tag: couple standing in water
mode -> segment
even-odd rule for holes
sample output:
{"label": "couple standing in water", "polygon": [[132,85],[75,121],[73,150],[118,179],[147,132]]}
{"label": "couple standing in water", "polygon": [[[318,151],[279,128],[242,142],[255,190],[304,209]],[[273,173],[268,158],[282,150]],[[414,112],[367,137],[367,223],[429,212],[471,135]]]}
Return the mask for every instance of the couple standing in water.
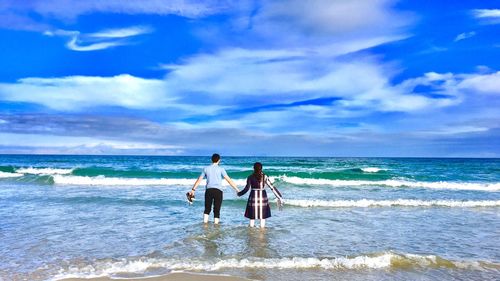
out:
{"label": "couple standing in water", "polygon": [[237,193],[240,197],[250,190],[250,192],[245,213],[245,217],[250,219],[250,226],[254,228],[256,219],[259,219],[261,228],[265,227],[266,219],[271,216],[271,212],[269,202],[265,188],[266,184],[270,188],[278,200],[278,204],[281,208],[283,201],[281,193],[271,183],[268,177],[263,173],[262,164],[258,162],[254,163],[254,173],[248,177],[246,185],[244,189],[240,191],[236,185],[227,174],[224,168],[219,166],[220,158],[220,154],[212,154],[212,164],[204,168],[201,174],[195,183],[191,191],[187,193],[188,199],[194,198],[195,191],[202,180],[206,178],[205,202],[204,219],[204,223],[208,223],[210,213],[213,205],[214,219],[214,223],[218,224],[220,220],[220,211],[223,199],[222,182],[223,177]]}

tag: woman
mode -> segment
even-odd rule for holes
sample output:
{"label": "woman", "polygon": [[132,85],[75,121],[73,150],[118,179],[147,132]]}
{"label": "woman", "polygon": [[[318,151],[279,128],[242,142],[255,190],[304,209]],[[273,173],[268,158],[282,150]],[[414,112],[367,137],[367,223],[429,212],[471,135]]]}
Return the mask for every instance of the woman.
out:
{"label": "woman", "polygon": [[242,191],[238,192],[238,196],[242,196],[251,188],[250,196],[249,196],[245,213],[245,217],[250,219],[250,227],[255,227],[255,219],[260,219],[260,224],[261,228],[265,228],[265,219],[271,216],[271,212],[266,191],[265,190],[265,185],[267,185],[275,195],[278,200],[278,206],[281,208],[283,204],[283,199],[281,194],[271,183],[266,175],[262,171],[262,164],[257,161],[254,165],[254,173],[247,178],[247,183],[245,187]]}

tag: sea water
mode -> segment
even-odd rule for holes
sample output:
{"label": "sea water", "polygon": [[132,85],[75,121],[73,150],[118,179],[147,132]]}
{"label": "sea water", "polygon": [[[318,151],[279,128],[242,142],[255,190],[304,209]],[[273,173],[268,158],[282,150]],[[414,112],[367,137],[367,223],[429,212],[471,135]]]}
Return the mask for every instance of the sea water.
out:
{"label": "sea water", "polygon": [[199,186],[193,206],[186,203],[185,194],[192,186],[204,166],[210,164],[210,157],[75,156],[54,156],[0,155],[0,280],[55,280],[68,277],[139,277],[165,274],[175,271],[227,274],[261,280],[485,280],[499,279],[500,273],[500,159],[344,158],[230,157],[223,157],[221,164],[242,190],[255,161],[263,162],[265,171],[286,199],[283,211],[277,209],[272,192],[268,192],[271,201],[272,217],[268,219],[265,230],[248,227],[248,220],[243,216],[248,194],[239,199],[229,186],[225,186],[220,225],[202,224],[204,185]]}

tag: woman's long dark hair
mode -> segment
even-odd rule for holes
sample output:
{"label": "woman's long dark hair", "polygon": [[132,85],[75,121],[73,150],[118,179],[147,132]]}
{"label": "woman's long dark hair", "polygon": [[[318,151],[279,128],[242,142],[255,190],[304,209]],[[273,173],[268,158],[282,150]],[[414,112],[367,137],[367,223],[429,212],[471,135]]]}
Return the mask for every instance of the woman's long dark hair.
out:
{"label": "woman's long dark hair", "polygon": [[257,179],[259,183],[263,181],[264,175],[262,170],[263,168],[262,164],[259,162],[255,162],[253,168],[254,166],[254,172],[253,174]]}

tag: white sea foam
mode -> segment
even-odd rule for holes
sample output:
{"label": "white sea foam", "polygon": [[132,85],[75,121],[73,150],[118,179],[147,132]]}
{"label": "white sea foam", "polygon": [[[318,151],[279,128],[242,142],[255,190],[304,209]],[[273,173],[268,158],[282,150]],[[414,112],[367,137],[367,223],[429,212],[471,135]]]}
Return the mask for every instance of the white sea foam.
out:
{"label": "white sea foam", "polygon": [[[74,176],[54,175],[53,178],[55,184],[76,185],[91,185],[114,186],[147,186],[164,185],[171,186],[192,186],[197,179],[190,179],[182,178],[178,179],[174,178],[125,178],[109,177],[99,176],[95,177],[81,176]],[[246,180],[234,180],[237,185],[240,186],[246,184]],[[205,185],[205,180],[200,183],[201,186]],[[222,186],[228,186],[228,184],[224,181]]]}
{"label": "white sea foam", "polygon": [[0,171],[0,178],[7,178],[20,177],[24,175],[19,173],[14,173],[4,172]]}
{"label": "white sea foam", "polygon": [[438,181],[440,182],[427,182],[403,180],[383,180],[379,181],[357,180],[334,180],[328,179],[306,178],[281,176],[277,178],[284,182],[299,185],[324,185],[341,187],[342,186],[378,186],[401,187],[426,188],[437,189],[450,189],[465,190],[488,191],[500,191],[500,182],[490,183],[457,182]]}
{"label": "white sea foam", "polygon": [[152,268],[165,268],[171,270],[206,271],[216,271],[229,268],[234,269],[296,269],[300,270],[311,269],[338,270],[377,269],[403,266],[426,267],[430,266],[437,267],[462,267],[466,268],[471,267],[481,268],[483,265],[497,267],[496,263],[476,261],[464,262],[458,262],[446,260],[433,255],[398,254],[390,252],[386,252],[378,255],[364,255],[352,257],[319,258],[311,257],[270,258],[220,259],[203,260],[197,259],[172,259],[142,258],[135,260],[121,259],[123,260],[105,261],[99,262],[93,265],[73,266],[67,270],[61,271],[59,275],[55,277],[56,280],[65,278],[78,277],[89,277],[109,276],[119,273],[143,273]]}
{"label": "white sea foam", "polygon": [[20,168],[16,170],[17,173],[28,174],[47,175],[67,174],[71,174],[73,171],[73,169],[50,168],[36,168],[31,167],[27,168]]}
{"label": "white sea foam", "polygon": [[375,167],[367,167],[365,168],[361,168],[362,171],[368,173],[375,173],[386,170],[381,168]]}
{"label": "white sea foam", "polygon": [[150,268],[166,268],[170,270],[209,271],[215,271],[228,268],[251,269],[307,269],[311,268],[336,269],[347,269],[380,268],[389,267],[391,263],[392,254],[389,253],[373,257],[361,256],[350,258],[344,257],[327,259],[294,257],[292,258],[268,258],[231,259],[215,260],[211,261],[195,259],[184,260],[176,259],[159,259],[123,260],[85,266],[78,268],[73,267],[69,270],[61,273],[55,279],[86,277],[110,276],[119,273],[143,273]]}
{"label": "white sea foam", "polygon": [[[378,186],[423,188],[444,189],[474,190],[483,191],[500,191],[500,183],[482,183],[460,182],[422,182],[402,180],[388,180],[378,181],[356,180],[339,180],[319,179],[281,176],[279,177],[270,177],[271,181],[279,180],[283,183],[288,183],[298,185],[323,185],[340,187],[345,186]],[[193,184],[196,178],[133,178],[111,177],[98,176],[94,177],[82,176],[72,176],[68,175],[54,174],[53,179],[56,184],[79,185],[103,185],[118,186],[116,185],[128,186],[166,185],[183,186],[189,186]],[[246,179],[237,179],[233,181],[241,187],[246,185]],[[223,186],[228,186],[227,182],[223,180]],[[200,184],[203,186],[205,181]]]}
{"label": "white sea foam", "polygon": [[456,207],[463,208],[486,207],[496,207],[500,206],[500,200],[487,200],[469,201],[447,200],[420,200],[406,199],[384,200],[370,200],[368,199],[354,200],[295,200],[289,199],[284,202],[288,205],[303,207],[327,207],[338,208],[361,207],[390,207],[394,206],[413,207]]}

